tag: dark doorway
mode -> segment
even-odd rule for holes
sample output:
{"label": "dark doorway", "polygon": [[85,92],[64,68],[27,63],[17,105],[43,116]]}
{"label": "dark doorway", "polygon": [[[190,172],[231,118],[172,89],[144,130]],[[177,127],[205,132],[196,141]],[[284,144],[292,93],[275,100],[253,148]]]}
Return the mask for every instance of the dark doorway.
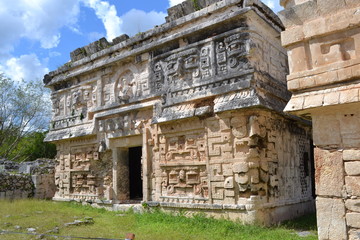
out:
{"label": "dark doorway", "polygon": [[314,145],[312,139],[310,142],[310,158],[311,178],[312,194],[312,195],[314,199],[316,198],[315,185],[315,166],[314,149]]}
{"label": "dark doorway", "polygon": [[143,192],[142,189],[143,185],[142,180],[142,166],[141,162],[142,154],[142,147],[132,147],[134,148],[129,148],[129,170],[130,190],[130,199],[133,200],[142,200],[143,196]]}

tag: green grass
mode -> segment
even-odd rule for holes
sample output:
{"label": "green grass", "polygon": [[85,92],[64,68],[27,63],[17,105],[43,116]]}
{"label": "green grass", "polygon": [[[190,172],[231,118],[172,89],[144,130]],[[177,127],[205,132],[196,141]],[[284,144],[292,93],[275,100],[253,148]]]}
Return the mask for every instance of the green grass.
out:
{"label": "green grass", "polygon": [[[316,232],[316,222],[314,216],[307,216],[295,221],[290,221],[279,226],[270,228],[248,225],[244,225],[226,220],[217,220],[210,218],[206,218],[200,215],[196,215],[192,218],[188,218],[179,212],[175,216],[156,211],[154,213],[136,214],[129,212],[120,215],[119,212],[109,212],[103,209],[98,209],[74,203],[64,203],[47,201],[29,200],[19,200],[14,202],[4,201],[0,201],[0,229],[8,231],[17,231],[26,232],[26,228],[36,228],[38,233],[44,233],[58,226],[60,231],[57,235],[123,239],[126,233],[136,233],[136,240],[175,240],[179,239],[184,240],[188,239],[205,240],[236,240],[295,240],[299,239],[306,240],[313,240],[317,239]],[[64,226],[64,224],[79,219],[83,219],[91,216],[94,220],[94,224],[75,226]],[[36,237],[27,235],[0,235],[0,240],[36,239]],[[301,231],[306,230],[314,233],[310,236],[306,237],[300,237],[296,235],[296,231]],[[21,226],[21,230],[16,230],[15,226]],[[55,239],[47,237],[43,239]]]}

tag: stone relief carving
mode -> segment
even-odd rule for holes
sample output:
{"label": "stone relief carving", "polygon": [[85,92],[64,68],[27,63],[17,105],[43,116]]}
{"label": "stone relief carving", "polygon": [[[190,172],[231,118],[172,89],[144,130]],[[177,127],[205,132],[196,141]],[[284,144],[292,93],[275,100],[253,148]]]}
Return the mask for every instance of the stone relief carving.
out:
{"label": "stone relief carving", "polygon": [[125,73],[121,75],[115,84],[115,96],[117,96],[117,101],[122,104],[127,103],[128,103],[129,99],[135,97],[137,94],[137,85],[134,79],[133,75],[130,71],[126,71]]}
{"label": "stone relief carving", "polygon": [[149,120],[150,116],[151,116],[149,111],[145,111],[145,113],[141,112],[132,112],[125,115],[120,115],[116,117],[103,120],[98,120],[98,132],[105,132],[109,134],[115,134],[117,137],[122,136],[128,135],[139,134],[140,129],[143,127],[143,123]]}
{"label": "stone relief carving", "polygon": [[171,105],[175,103],[181,103],[194,97],[207,96],[217,91],[224,91],[233,87],[241,82],[241,78],[225,79],[220,81],[216,78],[211,78],[216,72],[220,75],[228,74],[230,72],[233,74],[239,73],[243,70],[247,70],[251,67],[248,59],[249,55],[249,33],[244,32],[233,34],[224,38],[186,49],[182,51],[166,56],[160,57],[153,62],[152,69],[153,79],[152,88],[154,92],[161,92],[163,100],[162,105]]}
{"label": "stone relief carving", "polygon": [[198,134],[191,134],[193,135],[170,137],[160,136],[160,144],[161,162],[165,164],[173,164],[190,161],[195,162],[205,162],[205,143],[203,134],[196,135]]}
{"label": "stone relief carving", "polygon": [[218,74],[224,74],[224,75],[228,73],[227,66],[227,54],[226,47],[224,43],[225,42],[217,42],[216,45],[216,50],[217,68]]}
{"label": "stone relief carving", "polygon": [[109,159],[108,152],[102,153],[102,157],[100,157],[100,153],[97,152],[96,145],[93,146],[73,148],[67,152],[60,152],[57,159],[55,182],[59,189],[57,195],[58,197],[71,196],[74,198],[94,200],[103,197],[107,197],[107,199],[111,199],[113,190],[112,189],[111,178],[107,175],[111,168],[111,164],[104,168],[103,164],[108,164]]}
{"label": "stone relief carving", "polygon": [[208,186],[207,175],[205,171],[205,167],[173,167],[173,168],[162,169],[161,179],[162,195],[164,197],[170,196],[171,197],[195,197],[208,198]]}
{"label": "stone relief carving", "polygon": [[356,57],[355,46],[355,42],[354,38],[350,37],[339,38],[328,41],[325,40],[319,44],[317,43],[310,44],[310,49],[312,50],[313,60],[314,67],[317,67],[341,61],[345,61],[357,58]]}

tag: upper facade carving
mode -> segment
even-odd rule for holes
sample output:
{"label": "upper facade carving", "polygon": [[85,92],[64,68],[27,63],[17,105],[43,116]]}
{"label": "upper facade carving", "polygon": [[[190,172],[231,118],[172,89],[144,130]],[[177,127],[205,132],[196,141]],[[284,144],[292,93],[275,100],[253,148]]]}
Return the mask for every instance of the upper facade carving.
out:
{"label": "upper facade carving", "polygon": [[[278,111],[282,110],[290,96],[286,89],[287,60],[285,52],[276,39],[282,27],[280,20],[262,2],[254,0],[250,1],[229,0],[219,1],[202,0],[197,7],[190,0],[169,10],[169,16],[166,23],[149,31],[130,38],[124,35],[109,42],[104,38],[71,52],[71,61],[44,77],[44,84],[53,90],[52,98],[53,104],[53,119],[48,140],[57,140],[87,135],[95,135],[98,131],[97,126],[100,119],[112,118],[130,111],[145,109],[153,109],[151,119],[152,123],[162,122],[253,106],[262,106]],[[273,32],[263,31],[270,27]],[[70,131],[74,127],[78,131]],[[193,10],[188,10],[191,5]],[[261,17],[262,21],[257,21]]]}
{"label": "upper facade carving", "polygon": [[360,55],[360,14],[359,9],[360,5],[360,1],[352,0],[284,0],[281,4],[286,8],[278,14],[286,27],[286,31],[282,32],[282,43],[288,50],[290,75],[288,77],[288,89],[294,93],[291,100],[285,110],[295,112],[322,106],[327,106],[353,102],[357,102],[359,97],[355,88],[357,88],[356,79],[360,77],[359,67],[360,61],[359,57]]}

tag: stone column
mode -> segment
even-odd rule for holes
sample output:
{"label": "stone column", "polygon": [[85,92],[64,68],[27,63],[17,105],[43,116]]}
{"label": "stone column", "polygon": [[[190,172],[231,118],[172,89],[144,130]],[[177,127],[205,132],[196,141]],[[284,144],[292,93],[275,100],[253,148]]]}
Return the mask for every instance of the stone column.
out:
{"label": "stone column", "polygon": [[307,119],[311,119],[313,123],[313,134],[315,149],[316,189],[317,198],[316,202],[319,234],[319,239],[323,240],[360,239],[360,103],[359,98],[360,80],[360,1],[356,0],[280,0],[285,9],[279,14],[286,28],[282,35],[282,44],[288,51],[290,73],[288,77],[288,88],[293,93],[292,97],[285,110],[291,113]]}

